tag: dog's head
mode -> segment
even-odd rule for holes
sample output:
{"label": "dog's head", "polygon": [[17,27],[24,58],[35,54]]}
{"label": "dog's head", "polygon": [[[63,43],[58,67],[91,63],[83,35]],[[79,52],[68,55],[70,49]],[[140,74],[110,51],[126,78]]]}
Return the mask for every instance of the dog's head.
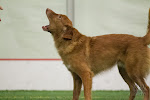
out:
{"label": "dog's head", "polygon": [[[42,27],[44,31],[48,31],[49,32],[53,34],[51,35],[56,35],[57,33],[57,35],[61,33],[65,33],[67,33],[63,35],[64,38],[67,39],[71,39],[72,31],[71,33],[71,28],[73,28],[72,25],[72,23],[69,18],[65,15],[60,14],[56,14],[55,12],[48,8],[46,10],[46,14],[48,18],[49,22],[49,25],[44,26]],[[62,34],[61,35],[62,36]]]}

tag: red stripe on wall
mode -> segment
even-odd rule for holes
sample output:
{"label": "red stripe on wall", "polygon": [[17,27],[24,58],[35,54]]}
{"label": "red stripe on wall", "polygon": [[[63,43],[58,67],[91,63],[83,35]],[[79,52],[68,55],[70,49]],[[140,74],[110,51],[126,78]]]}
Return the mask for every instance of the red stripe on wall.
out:
{"label": "red stripe on wall", "polygon": [[0,61],[61,61],[61,59],[43,59],[45,58],[41,59],[32,59],[28,58],[30,59],[24,58],[26,59],[22,58],[7,58],[9,59],[5,58],[4,59],[0,59]]}

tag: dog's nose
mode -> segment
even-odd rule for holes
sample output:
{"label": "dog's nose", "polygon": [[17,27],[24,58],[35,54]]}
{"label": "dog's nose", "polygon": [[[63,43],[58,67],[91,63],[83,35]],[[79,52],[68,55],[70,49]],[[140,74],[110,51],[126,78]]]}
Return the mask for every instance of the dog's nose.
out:
{"label": "dog's nose", "polygon": [[51,9],[47,8],[46,11],[46,12]]}
{"label": "dog's nose", "polygon": [[46,14],[48,12],[49,8],[47,8],[46,10]]}
{"label": "dog's nose", "polygon": [[51,13],[52,10],[48,8],[46,10],[46,14],[49,10]]}
{"label": "dog's nose", "polygon": [[48,8],[46,10],[46,14],[53,14],[51,15],[57,14],[55,12]]}

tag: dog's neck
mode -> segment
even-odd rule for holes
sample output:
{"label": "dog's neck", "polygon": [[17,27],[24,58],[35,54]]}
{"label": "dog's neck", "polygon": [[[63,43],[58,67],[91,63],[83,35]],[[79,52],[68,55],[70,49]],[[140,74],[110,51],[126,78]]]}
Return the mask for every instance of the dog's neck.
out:
{"label": "dog's neck", "polygon": [[66,40],[62,38],[62,35],[66,33],[62,33],[64,32],[59,30],[58,32],[57,30],[57,33],[53,33],[53,37],[55,42],[55,45],[60,55],[61,57],[61,55],[65,55],[70,53],[74,51],[74,47],[75,48],[81,44],[85,41],[86,37],[87,36],[83,35],[75,29],[75,31],[76,31],[74,36],[76,37],[71,40]]}

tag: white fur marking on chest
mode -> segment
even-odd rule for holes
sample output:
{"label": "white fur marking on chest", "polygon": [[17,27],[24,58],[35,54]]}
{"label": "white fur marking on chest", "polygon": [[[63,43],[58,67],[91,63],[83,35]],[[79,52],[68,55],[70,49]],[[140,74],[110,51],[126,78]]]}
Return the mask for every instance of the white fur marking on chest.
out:
{"label": "white fur marking on chest", "polygon": [[120,62],[122,61],[118,61],[117,63],[118,67],[126,68],[125,67],[124,63]]}
{"label": "white fur marking on chest", "polygon": [[69,65],[65,66],[69,69],[72,67]]}

